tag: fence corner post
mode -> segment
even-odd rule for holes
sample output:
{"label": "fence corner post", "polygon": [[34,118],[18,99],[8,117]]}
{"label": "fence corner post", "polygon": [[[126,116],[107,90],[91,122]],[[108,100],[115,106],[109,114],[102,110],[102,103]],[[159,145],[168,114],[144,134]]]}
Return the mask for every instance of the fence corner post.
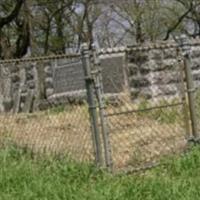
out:
{"label": "fence corner post", "polygon": [[191,51],[190,47],[188,43],[187,37],[184,35],[182,35],[179,40],[180,43],[180,47],[182,51],[184,60],[185,80],[186,78],[187,92],[189,108],[192,130],[192,137],[193,135],[192,141],[196,142],[200,142],[200,132],[198,131],[197,124],[197,115],[195,107],[195,88],[192,74],[191,65],[190,51]]}
{"label": "fence corner post", "polygon": [[87,97],[87,103],[88,103],[90,119],[92,136],[93,144],[93,148],[95,156],[95,164],[100,167],[103,166],[102,151],[100,133],[98,123],[97,108],[94,93],[94,80],[92,74],[90,56],[90,51],[88,45],[85,43],[84,43],[81,48],[81,56],[84,74],[85,78],[85,82]]}

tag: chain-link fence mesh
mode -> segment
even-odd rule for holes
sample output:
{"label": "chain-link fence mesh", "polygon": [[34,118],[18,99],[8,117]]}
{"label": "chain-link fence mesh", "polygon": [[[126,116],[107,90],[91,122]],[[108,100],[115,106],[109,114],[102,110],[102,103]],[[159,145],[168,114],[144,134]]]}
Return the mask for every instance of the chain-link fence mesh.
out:
{"label": "chain-link fence mesh", "polygon": [[[189,75],[186,65],[187,58],[182,55],[178,46],[174,44],[153,48],[128,48],[103,52],[98,52],[94,49],[90,50],[85,46],[80,54],[10,60],[0,62],[0,136],[1,146],[5,147],[9,145],[30,150],[34,153],[53,155],[66,155],[71,159],[83,162],[94,162],[100,166],[113,167],[114,171],[144,169],[155,165],[163,156],[180,153],[186,149],[188,142],[188,138],[195,136],[194,131],[194,117],[191,113],[191,102],[194,92],[188,80]],[[199,90],[197,90],[194,97],[196,111],[199,109]],[[194,75],[195,87],[200,88],[198,83]]]}
{"label": "chain-link fence mesh", "polygon": [[[121,82],[123,90],[117,93],[105,93],[106,111],[106,118],[108,125],[114,169],[117,170],[126,169],[135,170],[152,166],[161,158],[166,155],[182,152],[186,147],[187,142],[186,137],[184,107],[184,85],[182,68],[177,59],[172,59],[162,64],[158,58],[152,65],[152,61],[149,57],[150,52],[129,51],[126,55],[126,62],[124,66],[124,82]],[[109,78],[111,86],[113,83],[113,91],[117,91],[119,74],[112,73],[115,75]],[[165,54],[160,50],[160,54]],[[119,75],[122,76],[123,72]]]}
{"label": "chain-link fence mesh", "polygon": [[13,145],[20,148],[26,148],[36,153],[44,153],[56,155],[67,155],[70,159],[74,159],[80,161],[93,161],[93,153],[90,126],[88,110],[88,106],[86,102],[85,79],[82,68],[80,55],[70,58],[56,58],[42,59],[38,61],[33,59],[25,61],[7,63],[2,62],[0,67],[1,69],[1,91],[0,93],[1,97],[0,132],[2,145]]}

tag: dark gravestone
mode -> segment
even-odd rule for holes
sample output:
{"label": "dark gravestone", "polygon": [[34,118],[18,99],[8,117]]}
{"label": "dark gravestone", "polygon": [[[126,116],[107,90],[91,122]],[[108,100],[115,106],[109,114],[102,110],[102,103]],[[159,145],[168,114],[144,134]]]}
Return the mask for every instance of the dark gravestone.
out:
{"label": "dark gravestone", "polygon": [[125,83],[124,70],[125,61],[124,60],[124,55],[113,55],[115,56],[110,55],[109,56],[103,57],[101,59],[101,63],[103,80],[104,92],[107,93],[118,93],[123,91]]}
{"label": "dark gravestone", "polygon": [[[81,91],[85,89],[85,85],[84,74],[81,60],[70,61],[66,59],[62,59],[57,62],[54,67],[53,78],[53,82],[54,94],[67,93],[72,92],[76,92]],[[121,55],[111,55],[103,57],[101,57],[102,76],[103,78],[104,92],[107,93],[118,93],[123,91],[125,82],[124,73],[124,55],[120,54]]]}
{"label": "dark gravestone", "polygon": [[54,82],[53,80],[54,93],[56,94],[69,92],[82,90],[85,89],[84,73],[83,70],[81,61],[76,61],[69,63],[65,62],[64,60],[60,60],[57,64],[54,69],[53,78]]}

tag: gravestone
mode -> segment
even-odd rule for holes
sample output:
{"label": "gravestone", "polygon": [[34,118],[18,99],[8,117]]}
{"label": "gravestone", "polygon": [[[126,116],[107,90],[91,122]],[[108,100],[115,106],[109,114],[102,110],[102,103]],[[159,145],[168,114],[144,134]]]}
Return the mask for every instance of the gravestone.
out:
{"label": "gravestone", "polygon": [[104,55],[100,57],[102,70],[103,83],[104,89],[104,93],[110,93],[108,94],[117,93],[123,92],[125,84],[125,53],[121,53],[123,54],[114,54]]}
{"label": "gravestone", "polygon": [[81,61],[79,59],[72,62],[66,62],[68,61],[63,59],[58,61],[57,62],[53,70],[53,83],[54,93],[58,94],[61,93],[77,91],[84,90],[85,88],[84,74]]}

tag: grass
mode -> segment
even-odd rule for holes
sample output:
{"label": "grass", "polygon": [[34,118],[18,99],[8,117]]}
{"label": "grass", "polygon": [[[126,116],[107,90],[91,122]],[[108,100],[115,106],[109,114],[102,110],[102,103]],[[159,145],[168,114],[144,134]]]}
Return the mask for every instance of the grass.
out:
{"label": "grass", "polygon": [[200,178],[199,174],[200,168],[200,147],[194,147],[187,155],[180,157],[173,157],[164,161],[162,165],[144,173],[128,175],[112,175],[99,170],[92,166],[84,164],[80,164],[69,162],[68,159],[62,159],[42,158],[33,158],[31,154],[15,148],[9,148],[6,150],[0,150],[0,200],[36,200],[34,199],[42,200],[81,200],[122,200],[129,200],[133,199],[142,200],[194,200],[199,199],[200,191]]}

